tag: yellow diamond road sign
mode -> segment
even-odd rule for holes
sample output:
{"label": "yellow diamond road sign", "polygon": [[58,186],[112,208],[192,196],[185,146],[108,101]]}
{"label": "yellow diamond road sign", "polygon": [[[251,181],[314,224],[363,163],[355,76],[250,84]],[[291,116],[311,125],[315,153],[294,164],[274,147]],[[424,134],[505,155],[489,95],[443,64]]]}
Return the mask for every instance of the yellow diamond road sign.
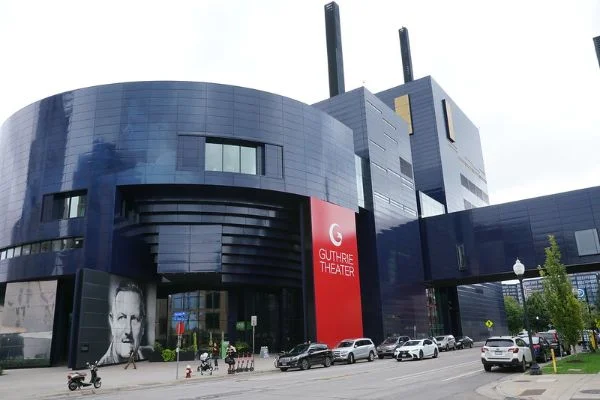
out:
{"label": "yellow diamond road sign", "polygon": [[493,321],[489,320],[488,319],[485,323],[485,324],[487,328],[491,328],[494,324]]}

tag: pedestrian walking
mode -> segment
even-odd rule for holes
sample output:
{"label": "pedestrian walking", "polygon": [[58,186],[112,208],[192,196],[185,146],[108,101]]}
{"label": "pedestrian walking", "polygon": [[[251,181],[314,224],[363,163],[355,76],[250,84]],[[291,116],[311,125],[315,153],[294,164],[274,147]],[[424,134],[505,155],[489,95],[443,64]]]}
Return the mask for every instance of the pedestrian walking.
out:
{"label": "pedestrian walking", "polygon": [[236,361],[235,360],[236,352],[236,348],[231,344],[230,343],[227,349],[227,358],[226,356],[228,367],[229,365],[228,372],[229,374],[233,374],[235,371],[235,365]]}
{"label": "pedestrian walking", "polygon": [[136,369],[135,359],[137,355],[137,352],[132,349],[131,348],[127,364],[125,365],[124,369],[127,369],[130,364],[133,364],[133,368]]}

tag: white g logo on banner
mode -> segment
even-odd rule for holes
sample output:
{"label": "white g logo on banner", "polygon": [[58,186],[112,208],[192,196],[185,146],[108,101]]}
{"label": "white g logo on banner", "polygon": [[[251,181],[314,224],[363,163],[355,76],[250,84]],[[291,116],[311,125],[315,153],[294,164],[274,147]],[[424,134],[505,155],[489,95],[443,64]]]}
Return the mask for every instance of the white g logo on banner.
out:
{"label": "white g logo on banner", "polygon": [[[330,240],[334,246],[338,247],[341,246],[342,242],[342,235],[339,229],[340,228],[338,224],[335,223],[330,226],[329,231],[329,236]],[[336,227],[339,228],[334,232],[334,230]]]}

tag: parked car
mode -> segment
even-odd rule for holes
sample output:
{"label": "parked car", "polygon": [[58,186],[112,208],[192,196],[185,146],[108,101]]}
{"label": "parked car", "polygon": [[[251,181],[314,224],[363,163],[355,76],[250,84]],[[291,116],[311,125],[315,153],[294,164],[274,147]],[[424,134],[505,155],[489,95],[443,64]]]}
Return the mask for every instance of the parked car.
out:
{"label": "parked car", "polygon": [[371,339],[365,338],[359,338],[355,339],[344,339],[332,350],[333,356],[333,362],[339,361],[343,361],[349,364],[354,363],[356,360],[365,359],[369,362],[375,360],[376,349]]}
{"label": "parked car", "polygon": [[333,361],[333,354],[326,344],[318,343],[306,343],[295,346],[293,349],[286,353],[281,354],[276,361],[276,367],[284,372],[291,368],[300,368],[302,371],[310,368],[314,365],[323,365],[325,368],[331,366]]}
{"label": "parked car", "polygon": [[495,336],[487,339],[484,345],[481,349],[481,360],[485,371],[490,372],[493,366],[508,367],[519,367],[521,372],[525,372],[528,363],[530,366],[533,360],[529,347],[520,337],[502,336]]}
{"label": "parked car", "polygon": [[379,359],[383,359],[386,356],[393,356],[395,349],[411,338],[407,336],[392,336],[387,338],[376,348]]}
{"label": "parked car", "polygon": [[570,355],[570,349],[564,346],[559,337],[558,333],[554,330],[555,331],[542,332],[538,332],[537,335],[542,337],[548,341],[550,345],[550,347],[554,350],[555,356],[560,356],[562,351],[562,355]]}
{"label": "parked car", "polygon": [[474,340],[467,336],[463,336],[456,339],[456,347],[457,349],[472,348]]}
{"label": "parked car", "polygon": [[440,351],[442,350],[449,351],[450,349],[455,350],[456,348],[456,344],[455,337],[452,335],[444,335],[442,336],[438,336],[435,338],[437,342],[437,346]]}
{"label": "parked car", "polygon": [[[547,340],[540,336],[532,336],[532,340],[535,360],[537,361],[544,362],[544,363],[551,359],[551,349],[550,345]],[[522,337],[523,341],[529,346],[529,337]]]}
{"label": "parked car", "polygon": [[438,349],[436,344],[431,339],[422,339],[420,340],[409,340],[395,350],[394,356],[398,362],[405,360],[420,360],[425,357],[438,358]]}

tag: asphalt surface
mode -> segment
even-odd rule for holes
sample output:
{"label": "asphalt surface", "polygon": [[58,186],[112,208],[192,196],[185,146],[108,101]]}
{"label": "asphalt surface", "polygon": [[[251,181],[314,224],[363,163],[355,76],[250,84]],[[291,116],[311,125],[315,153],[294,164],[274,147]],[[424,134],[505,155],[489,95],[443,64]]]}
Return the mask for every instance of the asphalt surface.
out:
{"label": "asphalt surface", "polygon": [[480,348],[467,349],[440,353],[440,358],[399,362],[388,358],[372,362],[360,361],[351,365],[336,365],[329,368],[314,367],[307,371],[291,370],[287,372],[274,371],[255,374],[242,374],[201,381],[184,381],[169,385],[132,388],[107,392],[99,391],[79,391],[53,398],[76,398],[115,399],[136,398],[146,400],[241,399],[326,399],[330,400],[347,399],[449,399],[478,400],[487,398],[475,392],[477,388],[517,372],[496,369],[491,373],[484,372],[480,359]]}

